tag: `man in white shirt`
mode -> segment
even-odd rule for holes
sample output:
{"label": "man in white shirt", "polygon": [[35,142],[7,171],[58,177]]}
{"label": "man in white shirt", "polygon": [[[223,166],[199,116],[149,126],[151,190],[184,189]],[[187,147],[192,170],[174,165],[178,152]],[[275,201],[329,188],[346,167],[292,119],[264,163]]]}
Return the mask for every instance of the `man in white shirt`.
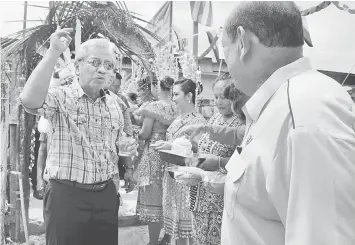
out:
{"label": "man in white shirt", "polygon": [[243,141],[241,154],[235,153],[226,166],[228,173],[225,186],[225,201],[221,245],[355,245],[355,105],[346,91],[335,81],[312,68],[308,59],[303,57],[303,35],[301,14],[294,2],[247,2],[239,4],[229,17],[225,25],[222,42],[229,71],[235,79],[236,87],[251,97],[243,109],[247,119],[246,133]]}

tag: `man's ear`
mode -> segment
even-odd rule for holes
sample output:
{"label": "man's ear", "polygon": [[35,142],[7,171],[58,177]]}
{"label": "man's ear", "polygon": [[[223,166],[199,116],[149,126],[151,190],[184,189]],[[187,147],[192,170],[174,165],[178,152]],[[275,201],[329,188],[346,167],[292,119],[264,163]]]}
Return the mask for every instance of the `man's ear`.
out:
{"label": "man's ear", "polygon": [[237,31],[239,39],[239,43],[240,57],[239,57],[241,61],[244,61],[246,57],[249,53],[250,51],[251,43],[250,37],[243,27],[241,26],[240,25],[237,29]]}

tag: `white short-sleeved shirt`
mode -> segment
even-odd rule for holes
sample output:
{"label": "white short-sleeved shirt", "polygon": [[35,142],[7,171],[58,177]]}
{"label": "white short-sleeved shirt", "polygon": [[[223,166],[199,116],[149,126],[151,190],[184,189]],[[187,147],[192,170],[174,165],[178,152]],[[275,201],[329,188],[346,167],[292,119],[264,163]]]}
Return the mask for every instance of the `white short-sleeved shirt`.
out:
{"label": "white short-sleeved shirt", "polygon": [[[244,110],[247,117],[247,128],[243,143],[243,152],[239,155],[236,151],[227,165],[228,174],[226,178],[223,222],[222,227],[222,245],[355,245],[355,106],[348,93],[333,79],[312,69],[308,58],[301,58],[275,72],[246,103]],[[295,129],[292,123],[290,110],[293,114]],[[288,89],[290,101],[290,107],[288,101]]]}

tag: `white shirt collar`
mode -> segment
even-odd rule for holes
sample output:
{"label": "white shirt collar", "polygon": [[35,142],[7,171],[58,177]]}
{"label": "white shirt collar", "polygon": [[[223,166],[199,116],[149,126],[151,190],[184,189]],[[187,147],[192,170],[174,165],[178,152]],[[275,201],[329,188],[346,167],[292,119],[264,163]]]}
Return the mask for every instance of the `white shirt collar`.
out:
{"label": "white shirt collar", "polygon": [[243,111],[248,118],[248,116],[255,122],[258,118],[265,105],[273,95],[286,81],[295,76],[308,70],[312,69],[309,59],[305,57],[303,57],[287,65],[280,68],[273,73],[261,86],[255,93],[248,101],[243,108]]}

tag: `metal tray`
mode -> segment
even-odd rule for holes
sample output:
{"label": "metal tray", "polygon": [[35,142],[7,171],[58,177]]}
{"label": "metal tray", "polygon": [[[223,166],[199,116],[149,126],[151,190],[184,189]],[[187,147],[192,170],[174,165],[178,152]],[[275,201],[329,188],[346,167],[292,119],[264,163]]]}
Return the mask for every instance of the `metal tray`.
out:
{"label": "metal tray", "polygon": [[177,154],[176,153],[171,151],[172,150],[158,150],[159,154],[162,161],[167,162],[171,164],[182,166],[197,166],[201,164],[206,158],[206,155],[202,155],[194,154],[190,156],[186,156]]}
{"label": "metal tray", "polygon": [[[187,172],[182,170],[181,171],[180,167],[176,167],[178,168],[174,170],[173,169],[169,169],[169,168],[168,166],[167,170],[171,178],[175,179],[176,176],[185,173],[183,172]],[[202,172],[204,171],[202,170],[201,170]],[[189,168],[188,166],[187,168]]]}

